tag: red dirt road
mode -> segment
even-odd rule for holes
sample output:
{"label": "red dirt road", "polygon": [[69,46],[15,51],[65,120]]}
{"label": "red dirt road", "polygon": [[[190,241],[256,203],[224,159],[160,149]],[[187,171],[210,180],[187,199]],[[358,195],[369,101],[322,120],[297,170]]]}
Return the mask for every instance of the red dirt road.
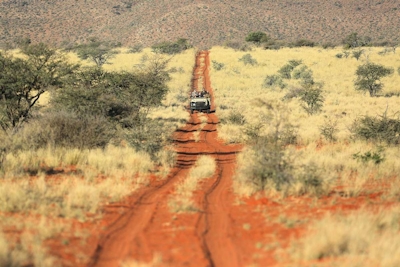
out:
{"label": "red dirt road", "polygon": [[[383,189],[378,188],[373,192],[369,190],[355,197],[343,196],[340,188],[323,197],[315,198],[304,196],[272,199],[261,194],[247,198],[241,198],[233,194],[232,181],[236,165],[236,154],[241,150],[241,146],[225,145],[218,137],[218,117],[214,111],[203,115],[207,117],[207,124],[202,124],[199,113],[192,114],[186,125],[175,132],[173,137],[178,155],[176,165],[165,180],[153,180],[149,187],[141,189],[123,202],[124,213],[120,215],[115,213],[107,214],[108,208],[111,212],[114,207],[105,207],[107,220],[109,225],[101,236],[96,249],[91,246],[92,256],[89,266],[103,267],[130,266],[214,266],[222,267],[247,266],[313,266],[318,263],[329,264],[329,259],[318,260],[309,262],[294,262],[288,249],[297,240],[306,234],[310,224],[328,214],[345,214],[362,208],[375,209],[392,205],[392,201],[380,197]],[[193,200],[197,210],[180,213],[172,213],[167,201],[174,197],[175,187],[187,178],[199,155],[211,155],[216,159],[217,167],[212,177],[202,180],[193,194]],[[209,52],[203,51],[196,56],[196,63],[193,74],[192,89],[197,89],[203,87],[211,93],[212,103],[215,103],[208,70],[210,65]],[[195,139],[194,132],[200,132],[198,140]]]}
{"label": "red dirt road", "polygon": [[[195,142],[193,132],[198,131],[201,124],[197,114],[192,114],[190,119],[184,127],[176,131],[174,135],[178,156],[176,165],[165,180],[150,188],[130,204],[129,210],[125,213],[110,226],[101,239],[89,266],[104,267],[119,266],[123,263],[132,260],[143,262],[151,261],[155,255],[161,254],[163,264],[177,266],[241,266],[241,259],[240,252],[232,239],[230,209],[234,201],[234,196],[232,190],[232,178],[235,167],[236,154],[241,146],[228,146],[218,139],[217,130],[218,119],[215,113],[207,114],[207,124],[201,129],[199,141]],[[167,201],[173,192],[174,185],[186,178],[189,170],[195,163],[198,155],[211,155],[216,158],[217,166],[216,171],[213,177],[203,184],[196,194],[196,200],[203,211],[193,214],[173,214],[168,211]],[[196,89],[202,86],[211,94],[213,105],[211,110],[215,110],[214,96],[210,81],[208,70],[210,62],[209,57],[209,52],[203,51],[196,56],[196,63],[191,88]]]}

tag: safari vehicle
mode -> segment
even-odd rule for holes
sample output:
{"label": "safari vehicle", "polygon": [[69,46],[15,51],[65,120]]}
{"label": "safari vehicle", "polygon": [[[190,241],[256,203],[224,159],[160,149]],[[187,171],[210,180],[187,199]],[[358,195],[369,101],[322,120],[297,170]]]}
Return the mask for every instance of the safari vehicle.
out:
{"label": "safari vehicle", "polygon": [[203,96],[204,97],[197,97],[191,98],[190,103],[190,109],[192,114],[195,112],[193,111],[205,112],[210,113],[211,105],[211,99],[212,98]]}

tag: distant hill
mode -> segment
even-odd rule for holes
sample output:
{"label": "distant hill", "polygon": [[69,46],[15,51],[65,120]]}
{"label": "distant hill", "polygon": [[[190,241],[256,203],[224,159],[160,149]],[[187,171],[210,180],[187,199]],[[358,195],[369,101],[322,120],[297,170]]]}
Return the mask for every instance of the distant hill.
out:
{"label": "distant hill", "polygon": [[352,32],[356,32],[362,36],[369,36],[376,42],[388,41],[400,42],[400,0],[394,0],[265,0],[102,0],[0,0],[0,44],[11,43],[20,38],[29,38],[34,42],[40,41],[58,45],[63,45],[84,42],[90,37],[97,37],[101,40],[120,42],[125,46],[140,44],[147,46],[164,41],[174,41],[180,38],[186,38],[197,47],[204,48],[230,41],[242,41],[250,31],[264,31],[273,38],[289,41],[307,39],[322,43],[327,42],[340,43],[343,38]]}

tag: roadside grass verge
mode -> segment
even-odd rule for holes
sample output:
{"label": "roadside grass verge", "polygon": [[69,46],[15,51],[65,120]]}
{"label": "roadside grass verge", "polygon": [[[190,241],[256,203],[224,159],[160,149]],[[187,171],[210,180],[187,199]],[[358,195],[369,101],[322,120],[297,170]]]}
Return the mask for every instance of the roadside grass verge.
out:
{"label": "roadside grass verge", "polygon": [[[139,153],[131,148],[119,148],[110,146],[103,150],[99,149],[82,151],[57,149],[47,149],[29,153],[22,153],[14,155],[7,155],[4,164],[4,177],[0,183],[0,210],[8,212],[38,213],[44,215],[50,215],[58,217],[77,218],[83,220],[86,213],[96,213],[101,204],[118,201],[141,186],[146,186],[148,181],[146,176],[154,165],[147,154]],[[76,164],[70,173],[64,173],[60,166],[68,162],[68,158]],[[52,178],[46,175],[46,171],[51,173],[60,170],[61,176]],[[27,171],[37,176],[27,177]]]}
{"label": "roadside grass verge", "polygon": [[190,170],[188,176],[181,182],[176,186],[175,191],[168,201],[168,205],[171,211],[179,213],[182,212],[194,212],[200,210],[196,206],[193,200],[193,193],[197,188],[199,183],[204,179],[209,178],[213,176],[217,168],[216,163],[214,158],[210,156],[203,155],[199,156],[194,166]]}
{"label": "roadside grass verge", "polygon": [[340,266],[380,266],[384,267],[399,266],[400,262],[400,237],[399,233],[400,225],[400,208],[397,206],[384,210],[380,210],[376,212],[364,210],[354,212],[347,215],[329,215],[311,224],[309,228],[309,233],[299,240],[294,241],[287,251],[293,260],[300,264],[314,260],[328,260],[333,259],[340,262]]}

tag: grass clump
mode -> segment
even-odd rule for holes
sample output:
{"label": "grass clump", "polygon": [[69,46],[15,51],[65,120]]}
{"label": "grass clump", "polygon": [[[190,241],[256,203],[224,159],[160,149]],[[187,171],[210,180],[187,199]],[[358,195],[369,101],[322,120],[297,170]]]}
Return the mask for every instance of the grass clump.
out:
{"label": "grass clump", "polygon": [[366,211],[356,212],[348,215],[336,216],[330,215],[318,221],[311,225],[309,234],[297,242],[294,242],[290,250],[293,259],[298,261],[317,260],[328,259],[333,257],[340,260],[341,266],[380,266],[384,267],[388,266],[398,266],[400,263],[400,237],[398,233],[400,226],[400,211],[398,207],[387,210],[382,210],[376,213]]}

